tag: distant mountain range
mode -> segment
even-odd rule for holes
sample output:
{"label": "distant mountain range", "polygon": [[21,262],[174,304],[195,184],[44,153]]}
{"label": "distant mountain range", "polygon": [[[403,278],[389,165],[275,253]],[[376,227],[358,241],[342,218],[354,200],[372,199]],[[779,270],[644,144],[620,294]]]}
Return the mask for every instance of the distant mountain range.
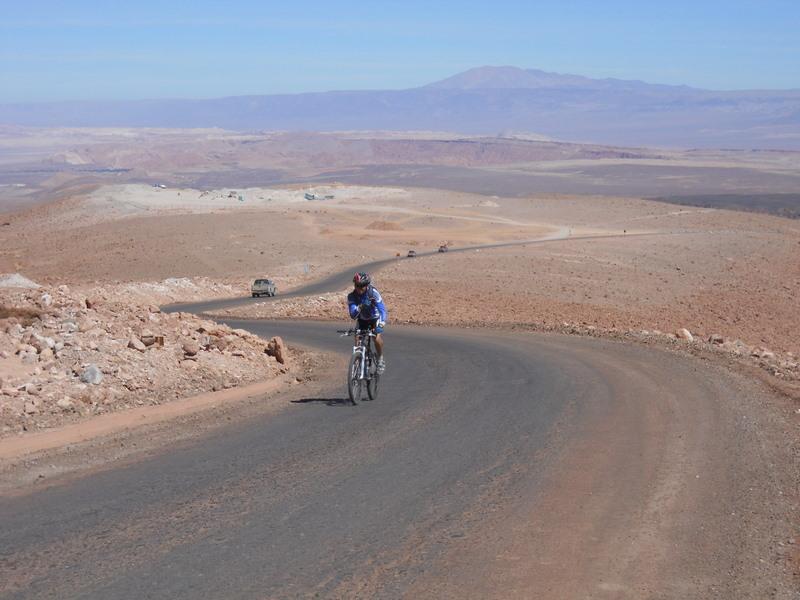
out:
{"label": "distant mountain range", "polygon": [[280,95],[243,96],[201,100],[86,101],[28,104],[0,104],[0,124],[28,126],[119,127],[217,127],[234,130],[296,130],[319,131],[366,130],[429,130],[481,134],[536,133],[556,139],[619,145],[800,150],[800,90],[715,91],[616,79],[598,79],[511,67],[479,67],[419,88],[384,91],[342,91]]}

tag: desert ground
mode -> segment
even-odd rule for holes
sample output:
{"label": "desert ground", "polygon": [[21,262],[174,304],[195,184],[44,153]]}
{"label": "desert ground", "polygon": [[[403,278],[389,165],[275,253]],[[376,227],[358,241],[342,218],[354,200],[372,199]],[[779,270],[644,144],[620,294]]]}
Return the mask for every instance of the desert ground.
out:
{"label": "desert ground", "polygon": [[[37,453],[86,440],[91,428],[36,439],[117,415],[136,415],[100,432],[130,430],[145,411],[189,399],[186,410],[232,402],[230,391],[268,382],[272,389],[284,389],[330,375],[328,356],[219,324],[212,319],[303,319],[348,325],[344,298],[352,285],[344,275],[338,292],[281,299],[281,295],[357,265],[389,259],[373,277],[386,302],[391,324],[544,332],[622,340],[634,347],[652,346],[715,365],[752,381],[771,399],[758,407],[772,444],[796,450],[800,400],[800,221],[785,217],[787,202],[800,191],[800,154],[623,149],[526,139],[474,140],[423,132],[406,138],[381,133],[237,135],[219,131],[60,130],[44,132],[3,129],[0,162],[0,448],[0,488],[11,490],[15,481],[30,484]],[[754,198],[746,211],[651,200],[723,193]],[[241,296],[243,303],[207,315],[161,312],[166,304]],[[249,299],[249,284],[257,277],[273,278],[280,292],[275,300]],[[797,463],[780,465],[783,479],[797,477]],[[158,444],[170,441],[162,430]]]}
{"label": "desert ground", "polygon": [[[99,304],[126,304],[129,315],[147,313],[146,323],[108,325],[115,313],[105,316],[106,327],[121,339],[147,328],[158,304],[246,294],[252,278],[271,277],[282,293],[357,264],[404,255],[412,248],[422,255],[445,244],[449,249],[532,240],[547,241],[398,260],[375,275],[395,322],[563,330],[671,342],[677,333],[757,363],[791,389],[796,378],[800,305],[800,221],[762,213],[786,213],[785,205],[800,188],[800,154],[791,152],[692,151],[567,144],[529,136],[489,139],[437,133],[344,132],[336,134],[237,133],[215,130],[57,129],[4,128],[0,133],[0,163],[2,210],[0,273],[7,274],[5,305],[42,311],[42,293],[62,303],[68,320],[86,316],[85,297],[104,298]],[[227,317],[291,317],[343,319],[344,279],[341,292],[323,297],[250,304],[225,311]],[[641,199],[712,192],[750,199],[751,213]],[[8,395],[28,385],[29,369],[19,369],[11,346],[2,374]],[[23,394],[15,394],[17,407],[5,410],[5,436],[24,425]],[[22,292],[9,284],[16,276],[46,287]]]}
{"label": "desert ground", "polygon": [[[139,331],[153,319],[154,305],[168,301],[190,301],[205,297],[246,296],[252,278],[270,276],[282,292],[361,263],[393,257],[401,258],[374,275],[378,286],[386,297],[392,321],[421,324],[568,330],[669,341],[687,337],[759,363],[791,389],[797,378],[798,335],[795,316],[800,313],[800,232],[797,221],[767,215],[672,205],[628,198],[544,194],[523,198],[507,198],[433,189],[331,185],[203,190],[124,184],[98,187],[80,195],[18,212],[4,228],[0,272],[17,274],[52,290],[67,285],[73,306],[81,303],[82,294],[143,307],[148,319]],[[344,298],[350,282],[343,280],[340,293],[317,297],[251,303],[224,311],[223,317],[297,317],[346,321]],[[34,290],[5,300],[18,306],[32,301],[40,309],[42,292]],[[528,241],[532,243],[458,251],[465,247]],[[410,248],[421,254],[417,259],[404,258]],[[435,252],[442,245],[452,250],[446,254]],[[15,365],[15,356],[3,360]]]}

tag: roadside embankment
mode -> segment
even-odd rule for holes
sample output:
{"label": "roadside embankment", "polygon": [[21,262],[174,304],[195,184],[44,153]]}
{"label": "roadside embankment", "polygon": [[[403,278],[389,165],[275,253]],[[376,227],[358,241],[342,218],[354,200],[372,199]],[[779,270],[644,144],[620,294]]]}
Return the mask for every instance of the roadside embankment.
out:
{"label": "roadside embankment", "polygon": [[288,372],[299,353],[286,347],[281,340],[266,341],[246,331],[228,327],[187,313],[163,314],[157,304],[187,297],[207,298],[233,295],[235,289],[208,281],[172,280],[148,284],[122,284],[76,288],[66,286],[38,287],[32,282],[10,277],[9,282],[27,287],[0,287],[0,438],[27,434],[85,420],[100,415],[166,403],[191,396],[273,379]]}

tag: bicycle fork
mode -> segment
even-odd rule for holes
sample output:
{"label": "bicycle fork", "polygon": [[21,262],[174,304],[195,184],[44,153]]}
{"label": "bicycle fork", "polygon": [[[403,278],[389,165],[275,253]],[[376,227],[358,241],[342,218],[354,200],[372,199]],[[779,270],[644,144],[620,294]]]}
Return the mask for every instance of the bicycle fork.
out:
{"label": "bicycle fork", "polygon": [[363,381],[366,377],[366,365],[365,367],[366,360],[366,356],[363,347],[359,346],[354,346],[354,353],[361,357],[359,369],[358,379]]}

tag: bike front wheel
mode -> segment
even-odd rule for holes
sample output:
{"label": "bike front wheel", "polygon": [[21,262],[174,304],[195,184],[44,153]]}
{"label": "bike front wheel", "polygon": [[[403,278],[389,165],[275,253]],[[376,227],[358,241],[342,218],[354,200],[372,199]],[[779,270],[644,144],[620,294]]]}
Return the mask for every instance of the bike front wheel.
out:
{"label": "bike front wheel", "polygon": [[354,405],[358,404],[361,396],[361,386],[362,382],[361,377],[361,367],[362,355],[353,353],[348,368],[348,393],[350,401]]}

